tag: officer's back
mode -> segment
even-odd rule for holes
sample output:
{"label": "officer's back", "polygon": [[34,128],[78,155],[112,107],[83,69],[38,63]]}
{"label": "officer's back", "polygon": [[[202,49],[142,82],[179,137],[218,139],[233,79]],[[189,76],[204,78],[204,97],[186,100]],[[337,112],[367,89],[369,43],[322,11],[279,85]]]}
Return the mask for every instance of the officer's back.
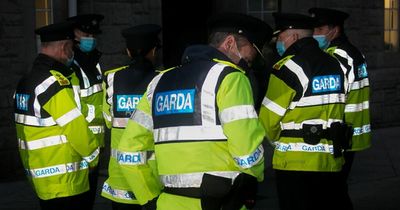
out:
{"label": "officer's back", "polygon": [[275,145],[273,159],[273,166],[276,175],[278,196],[281,209],[319,209],[322,204],[327,209],[339,209],[341,199],[339,193],[343,185],[341,175],[338,173],[343,165],[342,148],[339,142],[340,138],[336,129],[342,125],[344,115],[345,93],[345,83],[344,72],[338,62],[320,49],[316,40],[312,38],[313,22],[311,18],[302,14],[282,13],[274,13],[278,36],[276,48],[282,59],[274,65],[268,88],[260,112],[260,118],[266,130],[268,139]]}

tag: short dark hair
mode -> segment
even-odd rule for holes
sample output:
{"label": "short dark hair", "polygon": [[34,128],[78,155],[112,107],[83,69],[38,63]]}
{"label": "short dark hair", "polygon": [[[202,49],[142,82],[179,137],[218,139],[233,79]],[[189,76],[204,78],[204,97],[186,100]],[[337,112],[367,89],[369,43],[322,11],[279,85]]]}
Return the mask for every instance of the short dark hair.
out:
{"label": "short dark hair", "polygon": [[209,37],[208,42],[210,46],[217,47],[224,41],[227,36],[232,35],[234,36],[235,40],[238,44],[239,46],[237,47],[240,47],[241,40],[247,38],[241,35],[236,34],[227,32],[212,32]]}

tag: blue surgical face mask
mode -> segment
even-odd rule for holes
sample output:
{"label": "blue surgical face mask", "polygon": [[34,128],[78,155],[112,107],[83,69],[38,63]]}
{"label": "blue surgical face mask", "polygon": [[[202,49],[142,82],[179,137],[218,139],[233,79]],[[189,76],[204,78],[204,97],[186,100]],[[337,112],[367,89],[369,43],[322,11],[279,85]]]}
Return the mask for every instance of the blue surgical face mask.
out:
{"label": "blue surgical face mask", "polygon": [[330,44],[330,42],[327,38],[326,35],[313,35],[313,38],[318,42],[319,48],[323,50],[327,49]]}
{"label": "blue surgical face mask", "polygon": [[282,56],[286,50],[285,46],[283,41],[277,41],[276,44],[276,49],[279,55]]}
{"label": "blue surgical face mask", "polygon": [[79,45],[82,52],[90,52],[94,50],[96,46],[96,39],[92,37],[81,37],[80,41],[80,45]]}

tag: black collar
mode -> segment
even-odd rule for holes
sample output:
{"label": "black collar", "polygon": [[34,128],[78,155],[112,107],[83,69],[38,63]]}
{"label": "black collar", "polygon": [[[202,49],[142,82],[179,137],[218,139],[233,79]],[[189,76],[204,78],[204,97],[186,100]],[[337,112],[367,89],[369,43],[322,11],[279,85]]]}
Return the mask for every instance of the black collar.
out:
{"label": "black collar", "polygon": [[72,72],[72,70],[64,64],[49,56],[45,54],[41,53],[40,53],[35,61],[34,65],[35,64],[44,65],[48,66],[50,70],[54,70],[58,71],[64,75],[65,76],[70,75]]}

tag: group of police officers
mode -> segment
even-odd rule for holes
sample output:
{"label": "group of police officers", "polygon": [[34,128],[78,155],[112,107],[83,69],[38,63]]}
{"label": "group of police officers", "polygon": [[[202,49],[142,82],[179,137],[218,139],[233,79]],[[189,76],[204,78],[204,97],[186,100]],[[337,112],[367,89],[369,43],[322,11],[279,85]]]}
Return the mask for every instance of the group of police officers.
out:
{"label": "group of police officers", "polygon": [[[142,24],[122,30],[130,63],[125,66],[106,71],[101,70],[99,63],[102,54],[97,49],[97,35],[101,33],[100,24],[105,16],[97,14],[86,14],[68,18],[65,22],[48,25],[35,30],[41,41],[41,48],[30,72],[21,79],[15,93],[15,118],[20,155],[27,176],[38,198],[42,209],[77,209],[88,210],[93,208],[97,186],[99,154],[104,151],[104,131],[111,129],[111,147],[107,178],[102,187],[101,195],[111,200],[113,210],[138,209],[179,210],[252,209],[255,204],[258,185],[264,178],[264,154],[263,141],[270,143],[274,149],[272,164],[275,172],[280,209],[353,209],[347,190],[347,180],[354,157],[354,152],[366,149],[371,146],[369,110],[369,84],[365,58],[349,41],[344,32],[344,23],[349,15],[341,11],[324,8],[310,8],[309,15],[289,13],[274,13],[275,31],[263,21],[248,15],[233,13],[218,14],[208,20],[209,38],[207,44],[189,46],[184,50],[181,65],[158,71],[155,66],[161,45],[161,26],[154,24]],[[270,60],[262,54],[263,46],[273,40],[278,59],[271,68],[266,85],[257,83],[253,68],[257,55]]]}

